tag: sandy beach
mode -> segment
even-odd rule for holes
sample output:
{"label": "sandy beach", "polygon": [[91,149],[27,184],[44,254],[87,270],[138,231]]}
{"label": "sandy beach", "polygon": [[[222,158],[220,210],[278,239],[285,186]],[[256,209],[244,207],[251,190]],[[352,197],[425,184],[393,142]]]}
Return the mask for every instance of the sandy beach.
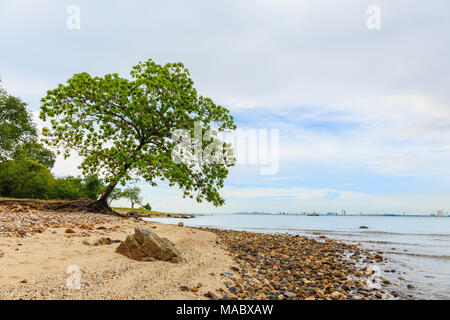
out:
{"label": "sandy beach", "polygon": [[[230,269],[235,264],[229,254],[216,243],[216,236],[210,232],[174,226],[169,226],[98,214],[74,212],[61,213],[57,212],[44,212],[28,209],[9,210],[4,207],[0,209],[0,299],[207,299],[204,294],[222,287],[224,279],[219,274]],[[116,253],[117,243],[96,246],[87,244],[105,237],[115,240],[124,240],[137,227],[150,229],[160,236],[170,239],[182,253],[183,261],[176,264],[162,261],[146,262],[138,262]],[[72,273],[65,273],[72,265],[79,266],[81,274],[81,290],[67,289],[66,282]],[[183,285],[191,289],[199,287],[197,292],[179,290]],[[69,228],[75,233],[65,233]]]}
{"label": "sandy beach", "polygon": [[[317,240],[304,237],[192,228],[181,226],[159,224],[138,219],[74,211],[60,212],[36,209],[23,204],[0,205],[0,299],[215,299],[309,299],[332,299],[337,300],[394,298],[385,289],[367,288],[367,279],[372,273],[365,266],[369,262],[383,260],[381,255],[361,250],[358,246],[345,244],[328,239]],[[172,241],[181,254],[182,261],[178,263],[163,261],[135,261],[115,252],[119,244],[137,228],[144,228]],[[72,279],[79,275],[79,287],[74,287]]]}

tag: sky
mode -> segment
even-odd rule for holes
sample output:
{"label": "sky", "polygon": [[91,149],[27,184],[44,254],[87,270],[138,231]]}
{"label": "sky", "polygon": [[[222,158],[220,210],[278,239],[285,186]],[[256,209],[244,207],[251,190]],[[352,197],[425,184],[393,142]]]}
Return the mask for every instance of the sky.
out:
{"label": "sky", "polygon": [[[450,211],[450,41],[450,3],[446,0],[400,0],[392,1],[370,0],[302,0],[151,1],[127,0],[92,1],[76,0],[0,0],[0,75],[3,87],[29,104],[40,127],[45,126],[38,118],[41,97],[76,73],[85,72],[99,76],[113,72],[127,78],[132,66],[149,58],[158,63],[183,62],[190,72],[198,92],[231,110],[238,127],[246,132],[268,132],[268,136],[258,135],[260,141],[276,142],[275,130],[279,139],[270,150],[275,170],[265,170],[269,165],[264,157],[257,157],[256,163],[241,163],[231,169],[222,192],[227,204],[218,208],[182,198],[181,191],[164,184],[152,188],[143,181],[136,184],[143,189],[144,202],[149,202],[155,210],[178,212],[216,212],[227,213],[247,211],[279,212],[330,211],[353,213],[433,213],[439,210]],[[75,154],[67,160],[58,158],[52,173],[59,176],[81,174],[77,167],[81,159]],[[73,4],[80,10],[80,28],[73,28],[73,11],[67,11]],[[128,206],[127,202],[121,199],[113,205]],[[377,11],[367,10],[375,4]]]}

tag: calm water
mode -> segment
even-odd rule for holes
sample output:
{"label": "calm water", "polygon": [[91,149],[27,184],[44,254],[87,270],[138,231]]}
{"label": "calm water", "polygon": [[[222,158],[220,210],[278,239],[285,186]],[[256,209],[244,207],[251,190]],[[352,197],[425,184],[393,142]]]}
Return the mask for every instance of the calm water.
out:
{"label": "calm water", "polygon": [[[383,251],[388,263],[380,265],[383,277],[389,279],[393,284],[392,289],[413,294],[416,298],[450,299],[450,218],[444,217],[399,217],[347,216],[324,216],[312,217],[308,216],[266,215],[247,215],[213,214],[215,215],[200,216],[193,219],[182,219],[186,226],[200,227],[208,227],[269,233],[287,233],[315,237],[322,235],[347,242],[359,243],[367,248],[378,251]],[[147,220],[164,223],[175,224],[181,220],[169,218],[156,218]],[[408,284],[415,286],[415,290],[407,289]],[[395,268],[395,273],[383,272]],[[363,225],[369,229],[359,229]]]}

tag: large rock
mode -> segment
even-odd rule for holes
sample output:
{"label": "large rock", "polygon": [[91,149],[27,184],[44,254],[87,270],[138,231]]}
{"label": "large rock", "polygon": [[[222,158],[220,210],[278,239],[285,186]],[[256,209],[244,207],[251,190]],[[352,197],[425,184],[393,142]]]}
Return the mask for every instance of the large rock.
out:
{"label": "large rock", "polygon": [[153,232],[149,230],[136,227],[134,235],[129,235],[119,246],[116,250],[116,252],[124,255],[132,259],[140,261],[144,261],[161,260],[176,263],[181,261],[181,255],[172,242],[165,238],[161,238]]}

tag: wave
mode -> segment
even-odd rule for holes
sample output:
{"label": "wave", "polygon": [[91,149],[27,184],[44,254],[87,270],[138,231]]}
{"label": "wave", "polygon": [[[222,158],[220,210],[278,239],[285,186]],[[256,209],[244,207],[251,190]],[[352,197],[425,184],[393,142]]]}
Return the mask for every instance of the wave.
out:
{"label": "wave", "polygon": [[450,256],[448,255],[441,255],[423,254],[418,253],[402,252],[397,252],[393,251],[391,252],[387,252],[388,254],[392,254],[409,256],[418,257],[435,259],[439,260],[450,261]]}
{"label": "wave", "polygon": [[[367,231],[345,230],[317,229],[291,228],[287,227],[235,227],[239,229],[252,230],[261,230],[268,231],[272,230],[274,231],[295,232],[300,232],[313,234],[318,233],[322,234],[324,233],[344,235],[353,236],[360,236],[366,234],[370,234],[377,235],[375,234],[386,235],[413,236],[440,237],[450,238],[450,234],[446,233],[405,233],[399,232],[377,231]],[[440,239],[443,241],[448,241],[444,240]]]}

